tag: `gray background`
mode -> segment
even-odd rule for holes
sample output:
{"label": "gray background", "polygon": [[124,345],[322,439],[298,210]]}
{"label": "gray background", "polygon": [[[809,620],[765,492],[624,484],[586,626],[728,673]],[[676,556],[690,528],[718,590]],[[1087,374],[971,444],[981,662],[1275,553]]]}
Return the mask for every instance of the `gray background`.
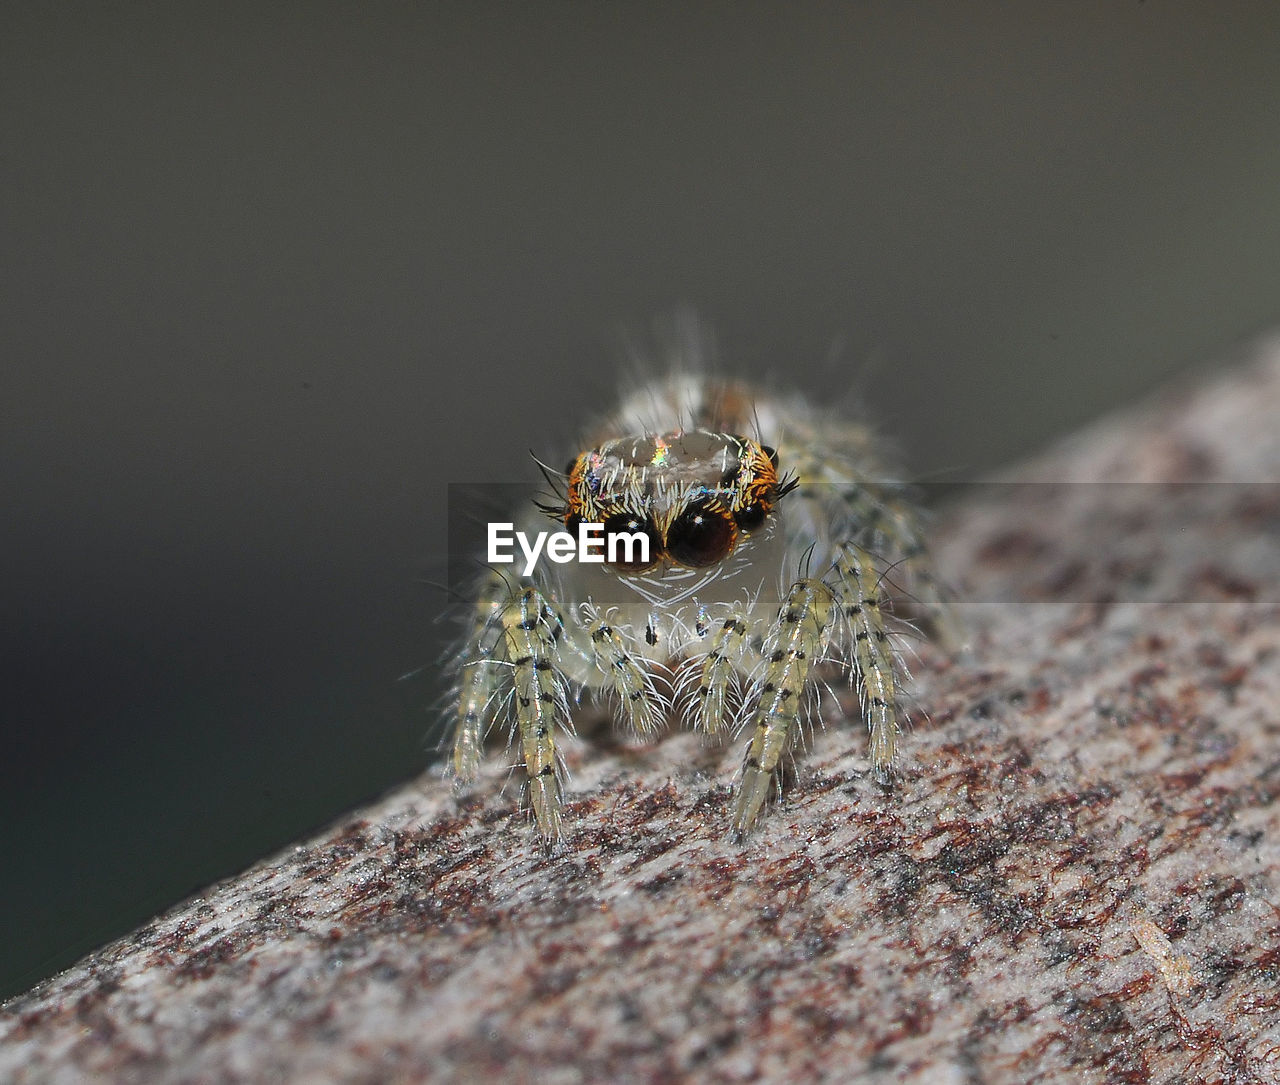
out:
{"label": "gray background", "polygon": [[617,378],[620,332],[689,301],[717,328],[724,367],[842,398],[855,380],[916,471],[960,478],[1019,455],[1280,318],[1280,16],[1274,3],[1150,3],[686,6],[682,5],[172,7],[35,5],[7,14],[0,38],[0,450],[3,736],[0,754],[0,993],[18,990],[171,902],[424,767],[444,597],[418,581],[443,568],[447,483],[528,477],[527,449],[558,458],[586,412],[607,402]]}

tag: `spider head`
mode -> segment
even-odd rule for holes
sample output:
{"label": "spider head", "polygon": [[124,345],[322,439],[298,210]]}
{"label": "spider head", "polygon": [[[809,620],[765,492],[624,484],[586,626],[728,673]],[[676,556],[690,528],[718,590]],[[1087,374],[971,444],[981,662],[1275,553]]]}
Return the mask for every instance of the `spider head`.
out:
{"label": "spider head", "polygon": [[[562,514],[570,532],[582,521],[604,524],[607,552],[616,552],[615,572],[634,575],[648,572],[661,563],[697,570],[723,562],[735,549],[742,537],[765,527],[787,485],[779,485],[777,453],[773,449],[741,436],[699,430],[617,439],[577,455],[568,467],[567,501]],[[648,562],[639,559],[639,548],[627,549],[625,538],[647,537]],[[611,549],[607,540],[617,535],[624,544]]]}

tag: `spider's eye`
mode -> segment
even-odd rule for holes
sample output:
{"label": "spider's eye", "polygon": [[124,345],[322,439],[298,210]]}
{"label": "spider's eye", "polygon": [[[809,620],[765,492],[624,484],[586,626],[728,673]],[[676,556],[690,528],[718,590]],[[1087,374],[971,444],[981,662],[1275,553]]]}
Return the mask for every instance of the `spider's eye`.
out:
{"label": "spider's eye", "polygon": [[[603,522],[606,555],[616,553],[616,560],[609,564],[623,573],[639,573],[647,570],[657,563],[661,550],[661,541],[652,519],[638,517],[629,513],[617,513],[606,518]],[[638,533],[647,537],[647,551],[641,550],[642,542],[634,537]],[[633,539],[618,539],[614,537],[624,532]]]}
{"label": "spider's eye", "polygon": [[676,518],[667,533],[666,546],[670,557],[681,565],[698,568],[713,564],[723,559],[731,550],[736,540],[737,530],[733,519],[721,509],[706,501],[700,501],[691,505]]}
{"label": "spider's eye", "polygon": [[766,508],[762,503],[756,502],[745,506],[735,513],[735,520],[739,528],[745,531],[754,530],[763,524],[766,516]]}

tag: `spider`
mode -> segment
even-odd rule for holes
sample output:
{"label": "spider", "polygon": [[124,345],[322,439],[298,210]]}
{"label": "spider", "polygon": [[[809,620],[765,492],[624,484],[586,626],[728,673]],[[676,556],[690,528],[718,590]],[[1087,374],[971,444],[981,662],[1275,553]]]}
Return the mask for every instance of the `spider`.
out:
{"label": "spider", "polygon": [[798,725],[813,708],[822,670],[835,663],[851,672],[870,733],[870,756],[877,780],[891,782],[900,727],[903,667],[885,611],[883,571],[892,566],[913,586],[915,600],[945,641],[958,642],[949,609],[929,567],[918,514],[904,485],[888,480],[869,428],[731,380],[676,373],[637,392],[599,426],[561,473],[543,467],[556,501],[537,506],[571,532],[581,523],[602,523],[604,536],[643,535],[649,550],[619,548],[612,563],[543,564],[531,570],[488,568],[479,584],[469,634],[456,661],[456,700],[450,768],[460,785],[475,778],[488,727],[505,724],[522,752],[532,817],[545,843],[561,839],[564,769],[557,756],[556,735],[572,726],[575,707],[584,691],[612,702],[615,720],[637,735],[651,735],[672,717],[710,734],[747,727],[751,735],[732,803],[731,826],[739,837],[753,827],[777,785],[779,764]]}

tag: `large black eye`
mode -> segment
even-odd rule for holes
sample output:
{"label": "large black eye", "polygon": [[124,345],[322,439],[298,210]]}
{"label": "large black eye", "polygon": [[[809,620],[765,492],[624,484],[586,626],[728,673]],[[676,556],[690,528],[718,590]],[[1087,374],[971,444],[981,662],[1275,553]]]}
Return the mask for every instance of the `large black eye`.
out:
{"label": "large black eye", "polygon": [[766,510],[763,504],[756,502],[743,507],[735,515],[735,519],[739,528],[745,531],[750,531],[756,529],[764,522],[766,515]]}
{"label": "large black eye", "polygon": [[[617,559],[610,562],[613,567],[625,573],[640,573],[652,567],[660,559],[661,541],[653,521],[647,517],[641,518],[624,512],[608,516],[603,522],[606,560],[612,555]],[[617,537],[623,533],[633,537],[629,539]]]}
{"label": "large black eye", "polygon": [[692,504],[680,514],[667,532],[666,545],[669,556],[680,564],[691,567],[703,567],[721,560],[730,552],[736,540],[737,531],[733,520],[725,511],[705,501]]}

